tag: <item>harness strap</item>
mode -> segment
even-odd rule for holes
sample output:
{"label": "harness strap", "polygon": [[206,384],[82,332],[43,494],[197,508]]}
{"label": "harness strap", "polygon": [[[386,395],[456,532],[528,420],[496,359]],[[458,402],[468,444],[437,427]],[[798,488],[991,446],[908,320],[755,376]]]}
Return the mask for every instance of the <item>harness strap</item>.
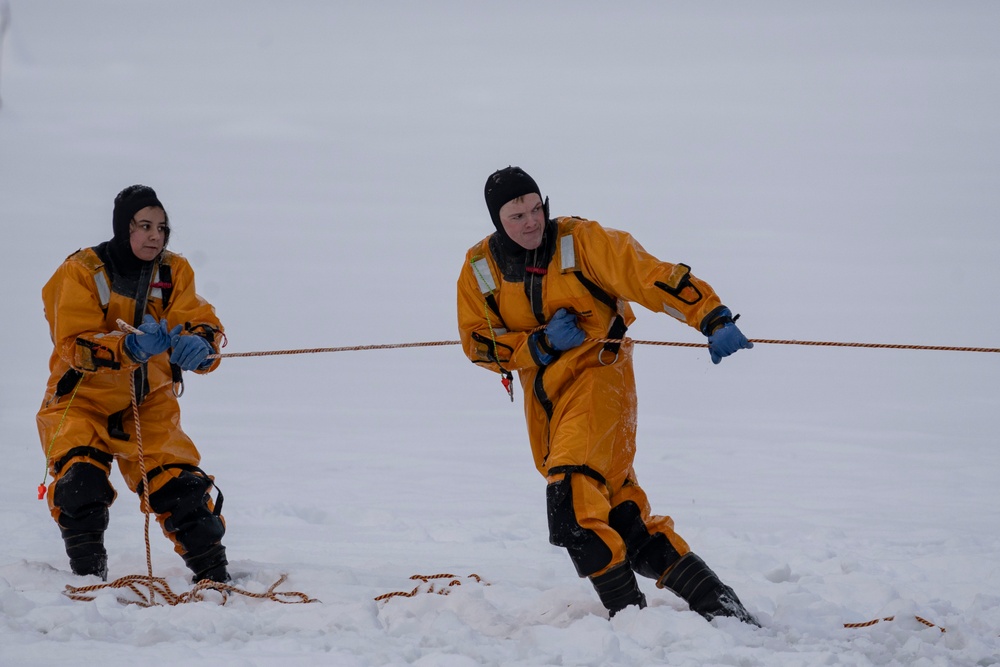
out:
{"label": "harness strap", "polygon": [[74,458],[83,457],[88,458],[106,467],[110,467],[113,461],[113,455],[107,452],[88,446],[81,446],[70,449],[63,457],[52,463],[53,474],[58,475],[66,464]]}
{"label": "harness strap", "polygon": [[[213,511],[213,515],[217,516],[221,515],[224,497],[221,491],[212,478],[199,467],[191,464],[179,463],[161,465],[147,472],[146,479],[151,482],[156,476],[164,472],[168,469],[180,469],[185,471],[194,473],[210,481],[210,487],[215,487],[217,495],[217,499]],[[141,497],[143,494],[144,485],[141,479],[136,489],[136,493]]]}
{"label": "harness strap", "polygon": [[607,482],[604,476],[589,466],[583,465],[564,465],[553,467],[548,470],[548,475],[560,474],[564,474],[568,477],[574,474],[582,474],[591,478],[603,485],[607,487]]}
{"label": "harness strap", "polygon": [[122,410],[108,415],[107,424],[108,435],[112,438],[125,441],[129,441],[131,437],[124,429],[124,417],[126,412],[130,408],[126,408]]}
{"label": "harness strap", "polygon": [[[615,314],[615,318],[608,330],[608,338],[618,340],[622,339],[627,331],[627,326],[623,317],[618,311],[617,300],[610,295],[585,276],[580,270],[572,272],[593,297],[605,305]],[[604,344],[604,350],[616,356],[620,348],[621,342],[609,342]]]}

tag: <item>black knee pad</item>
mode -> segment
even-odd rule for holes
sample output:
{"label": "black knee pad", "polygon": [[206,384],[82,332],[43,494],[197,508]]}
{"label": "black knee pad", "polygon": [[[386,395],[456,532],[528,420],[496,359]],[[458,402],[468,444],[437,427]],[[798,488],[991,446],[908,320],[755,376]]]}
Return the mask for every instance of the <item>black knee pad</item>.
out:
{"label": "black knee pad", "polygon": [[679,560],[680,555],[663,533],[651,534],[642,520],[640,508],[634,501],[627,501],[612,509],[609,515],[609,525],[623,537],[626,544],[628,559],[634,570],[642,576],[657,579],[671,566]]}
{"label": "black knee pad", "polygon": [[115,492],[102,468],[87,462],[77,462],[56,482],[53,494],[53,503],[60,510],[58,524],[65,529],[88,531],[103,531],[107,529],[109,521],[108,509],[115,497]]}
{"label": "black knee pad", "polygon": [[164,485],[161,489],[150,495],[149,502],[151,508],[157,515],[170,514],[163,521],[164,530],[173,535],[179,544],[189,553],[197,554],[202,553],[221,540],[225,532],[225,526],[221,517],[209,509],[209,491],[214,483],[206,476],[188,471],[184,471]]}
{"label": "black knee pad", "polygon": [[150,495],[149,500],[151,509],[157,514],[170,513],[175,516],[183,517],[203,506],[207,507],[212,481],[204,475],[185,470],[167,482],[158,490]]}
{"label": "black knee pad", "polygon": [[546,491],[549,534],[550,544],[566,548],[580,577],[589,576],[610,564],[613,552],[593,531],[583,528],[579,523],[574,511],[571,482],[571,475],[567,474],[566,478],[548,485]]}

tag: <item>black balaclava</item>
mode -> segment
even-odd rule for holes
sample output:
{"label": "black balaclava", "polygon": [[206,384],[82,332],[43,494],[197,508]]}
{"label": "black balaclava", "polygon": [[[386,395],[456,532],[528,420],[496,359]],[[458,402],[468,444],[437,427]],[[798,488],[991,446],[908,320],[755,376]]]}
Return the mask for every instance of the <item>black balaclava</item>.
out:
{"label": "black balaclava", "polygon": [[538,194],[541,199],[541,192],[534,179],[520,168],[510,166],[492,173],[487,180],[484,190],[485,200],[494,225],[499,232],[506,236],[499,217],[499,212],[503,205],[513,200],[531,193]]}
{"label": "black balaclava", "polygon": [[[148,186],[137,184],[123,189],[115,198],[113,214],[113,238],[108,242],[107,247],[116,271],[124,275],[137,274],[147,262],[140,259],[133,254],[130,241],[130,225],[136,213],[144,208],[151,206],[158,207],[165,211],[154,190]],[[165,236],[164,247],[169,239],[169,221]]]}
{"label": "black balaclava", "polygon": [[515,199],[533,193],[541,195],[540,189],[532,177],[519,167],[509,166],[490,175],[485,184],[484,193],[487,206],[493,223],[498,233],[494,236],[507,259],[523,268],[528,252],[532,252],[537,264],[546,263],[551,256],[549,247],[551,240],[551,222],[548,218],[548,202],[547,197],[543,203],[546,221],[545,225],[546,229],[541,248],[535,251],[528,251],[511,239],[504,229],[500,220],[499,212],[503,205]]}

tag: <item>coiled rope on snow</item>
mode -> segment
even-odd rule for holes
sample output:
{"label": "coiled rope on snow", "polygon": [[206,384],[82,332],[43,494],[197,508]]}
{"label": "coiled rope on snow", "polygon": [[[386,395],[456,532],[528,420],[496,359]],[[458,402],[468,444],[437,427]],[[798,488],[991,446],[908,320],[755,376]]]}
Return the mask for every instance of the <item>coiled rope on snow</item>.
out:
{"label": "coiled rope on snow", "polygon": [[[174,593],[165,579],[153,576],[151,549],[149,532],[151,508],[149,502],[149,483],[145,461],[134,374],[130,374],[131,404],[136,434],[136,445],[142,481],[142,508],[144,515],[144,533],[147,571],[147,575],[129,575],[111,582],[81,587],[66,585],[64,595],[76,601],[93,601],[95,597],[87,594],[98,590],[127,588],[136,594],[140,600],[130,600],[119,597],[118,601],[123,604],[136,604],[144,608],[158,606],[157,599],[158,594],[171,606],[192,602],[203,601],[205,590],[216,590],[222,594],[221,604],[226,604],[230,593],[261,599],[267,599],[285,604],[310,603],[319,601],[301,592],[293,591],[283,592],[274,590],[288,578],[284,574],[263,593],[255,593],[238,588],[230,584],[205,580],[198,581],[190,592],[179,594]],[[119,319],[119,326],[137,331]],[[139,587],[143,586],[149,591],[147,596]]]}

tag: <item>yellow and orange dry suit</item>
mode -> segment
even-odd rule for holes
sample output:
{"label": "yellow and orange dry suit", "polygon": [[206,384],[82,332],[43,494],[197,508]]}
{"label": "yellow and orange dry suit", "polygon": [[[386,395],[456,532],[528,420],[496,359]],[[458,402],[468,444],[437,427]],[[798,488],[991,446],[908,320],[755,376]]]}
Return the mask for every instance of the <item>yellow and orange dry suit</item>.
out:
{"label": "yellow and orange dry suit", "polygon": [[[76,463],[88,463],[110,474],[112,460],[117,459],[121,474],[131,491],[140,491],[141,476],[131,398],[132,379],[136,385],[142,449],[152,495],[184,471],[199,470],[200,455],[191,439],[181,430],[179,405],[174,390],[175,377],[169,362],[170,351],[156,355],[143,364],[133,360],[124,348],[125,333],[119,330],[118,319],[137,327],[146,313],[167,320],[168,330],[183,323],[186,332],[205,337],[217,353],[222,327],[212,305],[196,294],[193,270],[185,258],[168,251],[146,266],[136,280],[115,275],[92,247],[70,255],[41,290],[54,349],[49,361],[50,375],[37,421],[41,444],[53,479],[47,494],[52,517],[65,529],[72,522],[61,517],[62,509],[56,499],[59,482]],[[176,530],[164,526],[165,533],[174,541],[178,553],[184,555],[186,549],[174,539]],[[219,366],[218,358],[197,372],[207,373]],[[107,486],[108,505],[116,494]]]}
{"label": "yellow and orange dry suit", "polygon": [[[722,304],[711,287],[691,274],[688,265],[662,262],[645,251],[630,235],[584,219],[563,217],[548,222],[544,244],[551,256],[546,265],[509,268],[495,234],[469,249],[458,283],[458,324],[464,351],[473,362],[504,375],[516,370],[524,395],[524,410],[535,467],[546,479],[550,542],[567,548],[580,576],[596,577],[627,561],[636,572],[657,579],[691,549],[674,530],[671,517],[652,515],[648,501],[633,472],[636,428],[636,396],[631,343],[617,345],[588,339],[621,339],[634,318],[629,302],[636,302],[655,312],[665,312],[697,329]],[[528,336],[542,325],[561,307],[574,313],[588,340],[578,347],[563,352],[548,365],[541,365]]]}

